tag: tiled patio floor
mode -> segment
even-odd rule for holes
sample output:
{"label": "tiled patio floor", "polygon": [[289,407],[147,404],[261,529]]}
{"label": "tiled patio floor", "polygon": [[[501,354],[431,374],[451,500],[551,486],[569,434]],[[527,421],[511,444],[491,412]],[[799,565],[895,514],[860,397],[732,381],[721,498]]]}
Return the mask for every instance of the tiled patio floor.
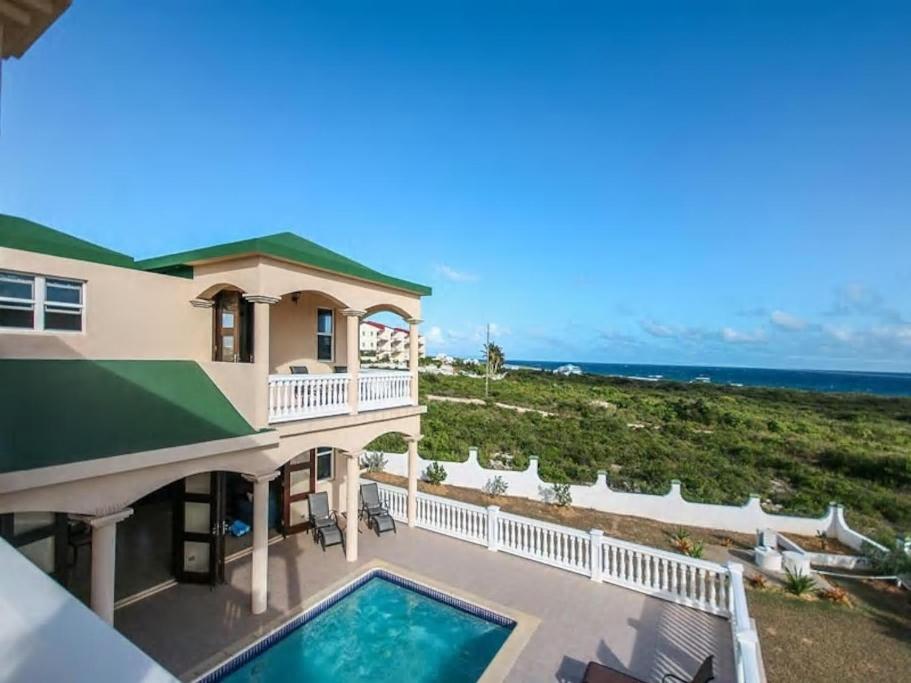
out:
{"label": "tiled patio floor", "polygon": [[587,661],[594,659],[648,681],[660,681],[662,674],[692,675],[705,655],[715,654],[717,681],[724,683],[734,680],[730,626],[726,620],[617,587],[594,583],[587,578],[432,533],[403,527],[397,535],[385,534],[381,539],[368,532],[360,534],[360,558],[357,564],[347,564],[338,545],[324,553],[305,534],[292,537],[270,546],[269,571],[269,608],[263,616],[250,614],[250,557],[228,564],[226,585],[213,590],[203,586],[179,585],[116,612],[115,627],[170,671],[184,679],[201,672],[201,667],[224,658],[261,633],[283,622],[316,594],[376,559],[540,619],[540,623],[505,680],[513,682],[547,681],[578,682]]}

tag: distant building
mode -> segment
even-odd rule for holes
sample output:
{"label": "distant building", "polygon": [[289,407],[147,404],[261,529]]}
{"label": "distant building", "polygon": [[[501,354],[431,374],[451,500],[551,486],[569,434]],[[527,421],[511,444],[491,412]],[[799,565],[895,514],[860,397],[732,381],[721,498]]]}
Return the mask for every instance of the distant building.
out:
{"label": "distant building", "polygon": [[[383,365],[388,364],[399,366],[408,364],[409,356],[409,330],[385,325],[372,321],[368,321],[360,325],[360,349],[363,362],[372,363]],[[425,338],[421,335],[419,339],[419,356],[423,358],[426,354]]]}

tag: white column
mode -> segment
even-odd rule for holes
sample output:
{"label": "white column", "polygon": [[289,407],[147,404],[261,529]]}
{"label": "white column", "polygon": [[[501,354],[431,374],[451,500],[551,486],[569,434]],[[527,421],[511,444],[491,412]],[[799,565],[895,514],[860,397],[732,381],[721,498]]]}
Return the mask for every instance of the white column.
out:
{"label": "white column", "polygon": [[411,376],[411,399],[413,405],[418,405],[419,348],[419,326],[422,320],[415,318],[408,319],[409,327],[409,369]]}
{"label": "white column", "polygon": [[269,483],[279,475],[278,471],[257,475],[244,475],[245,479],[253,483],[253,523],[252,527],[253,541],[251,572],[251,606],[253,614],[260,614],[266,611],[267,605],[268,563],[268,511]]}
{"label": "white column", "polygon": [[499,550],[498,527],[498,523],[500,507],[492,505],[487,507],[487,533],[488,549],[495,552]]}
{"label": "white column", "polygon": [[602,551],[603,531],[598,529],[592,529],[590,532],[590,553],[589,557],[590,565],[590,577],[592,581],[600,582],[602,579]]}
{"label": "white column", "polygon": [[345,453],[347,459],[346,480],[346,531],[345,535],[346,547],[346,560],[354,563],[358,557],[358,525],[359,491],[360,459],[361,451]]}
{"label": "white column", "polygon": [[254,427],[263,428],[268,426],[269,406],[269,390],[268,385],[270,346],[270,305],[280,302],[280,297],[252,294],[243,294],[244,299],[254,303],[253,365],[255,366],[255,381],[253,390],[255,398],[255,406]]}
{"label": "white column", "polygon": [[407,509],[408,525],[413,528],[416,526],[417,506],[417,487],[419,460],[418,453],[418,444],[422,437],[421,435],[415,436],[405,437],[408,444],[408,490]]}
{"label": "white column", "polygon": [[115,592],[116,524],[133,514],[132,508],[127,508],[117,512],[92,518],[87,520],[92,529],[91,558],[91,590],[90,599],[91,609],[109,624],[113,624]]}
{"label": "white column", "polygon": [[349,398],[350,414],[358,414],[359,386],[360,362],[360,343],[359,328],[360,320],[367,312],[355,309],[344,309],[342,312],[346,319],[347,370],[350,376],[349,385]]}

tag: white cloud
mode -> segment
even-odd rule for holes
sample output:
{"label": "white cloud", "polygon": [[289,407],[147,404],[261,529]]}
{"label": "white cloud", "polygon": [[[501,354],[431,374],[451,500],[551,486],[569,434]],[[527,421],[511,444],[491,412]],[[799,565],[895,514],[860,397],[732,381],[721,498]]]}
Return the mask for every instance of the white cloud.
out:
{"label": "white cloud", "polygon": [[722,340],[728,343],[742,343],[747,344],[762,343],[766,341],[766,335],[762,330],[758,330],[751,332],[735,330],[729,327],[724,327],[721,332]]}
{"label": "white cloud", "polygon": [[651,320],[644,320],[639,322],[643,330],[647,333],[655,337],[668,338],[677,336],[678,332],[674,327]]}
{"label": "white cloud", "polygon": [[780,310],[774,310],[770,316],[771,323],[781,329],[788,331],[801,331],[807,327],[807,322],[801,318]]}
{"label": "white cloud", "polygon": [[427,343],[437,346],[444,346],[446,343],[446,339],[442,328],[438,326],[431,326],[425,335],[425,339]]}
{"label": "white cloud", "polygon": [[844,326],[836,326],[826,325],[823,329],[826,334],[837,341],[844,343],[854,343],[859,339],[858,334],[851,328]]}
{"label": "white cloud", "polygon": [[445,264],[438,264],[436,267],[436,272],[444,278],[450,281],[458,283],[469,283],[478,281],[478,276],[474,274],[458,270]]}

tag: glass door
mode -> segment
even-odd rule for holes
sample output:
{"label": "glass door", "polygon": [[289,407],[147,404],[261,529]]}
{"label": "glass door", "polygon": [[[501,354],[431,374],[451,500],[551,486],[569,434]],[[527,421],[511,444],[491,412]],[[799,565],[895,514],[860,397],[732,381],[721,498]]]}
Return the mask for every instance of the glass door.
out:
{"label": "glass door", "polygon": [[283,534],[287,535],[309,530],[309,495],[315,491],[315,470],[314,463],[315,449],[306,451],[293,459],[282,468],[283,510]]}
{"label": "glass door", "polygon": [[226,525],[225,518],[226,480],[224,472],[194,474],[178,483],[174,501],[173,566],[175,579],[182,582],[215,584],[224,583],[225,538]]}

